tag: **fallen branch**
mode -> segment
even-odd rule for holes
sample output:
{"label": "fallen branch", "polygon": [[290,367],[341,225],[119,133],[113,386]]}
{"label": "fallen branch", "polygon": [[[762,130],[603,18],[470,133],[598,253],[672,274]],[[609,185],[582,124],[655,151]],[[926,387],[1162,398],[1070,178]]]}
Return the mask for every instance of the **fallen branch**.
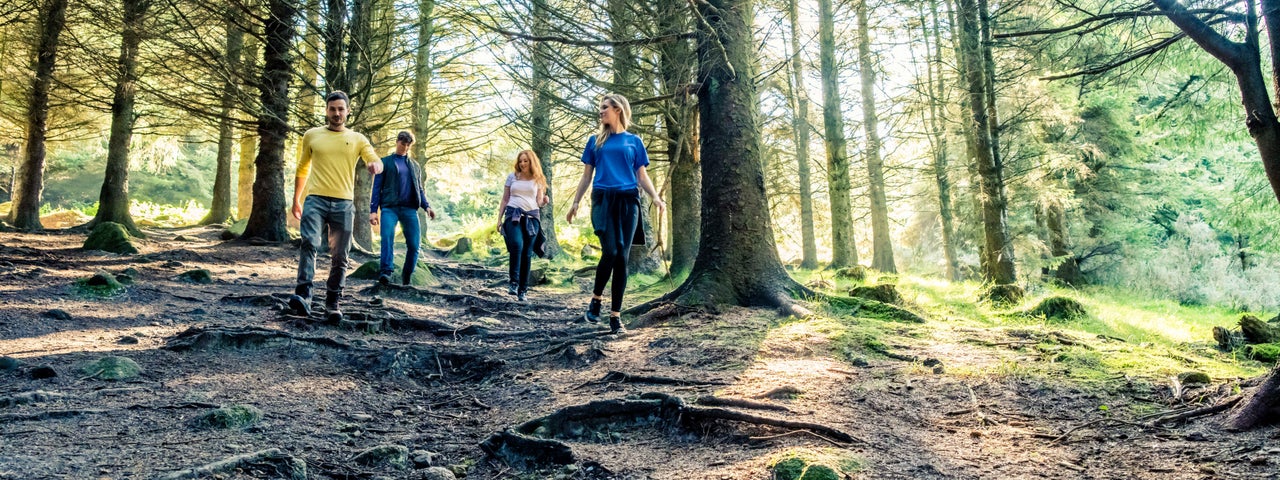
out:
{"label": "fallen branch", "polygon": [[272,471],[275,475],[292,480],[303,480],[307,479],[306,468],[306,463],[302,460],[287,454],[276,448],[231,457],[194,468],[172,472],[157,478],[160,480],[179,480],[200,478],[252,467],[263,467]]}

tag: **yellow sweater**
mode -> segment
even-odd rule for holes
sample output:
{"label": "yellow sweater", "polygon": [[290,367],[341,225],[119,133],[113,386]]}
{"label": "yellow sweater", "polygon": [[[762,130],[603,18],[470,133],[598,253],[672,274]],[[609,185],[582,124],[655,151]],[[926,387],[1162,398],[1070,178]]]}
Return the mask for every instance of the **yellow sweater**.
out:
{"label": "yellow sweater", "polygon": [[349,129],[337,133],[325,127],[315,127],[305,133],[300,144],[296,177],[303,178],[310,176],[306,184],[306,194],[352,200],[354,195],[354,174],[358,158],[362,157],[367,164],[380,161],[373,146],[364,135]]}

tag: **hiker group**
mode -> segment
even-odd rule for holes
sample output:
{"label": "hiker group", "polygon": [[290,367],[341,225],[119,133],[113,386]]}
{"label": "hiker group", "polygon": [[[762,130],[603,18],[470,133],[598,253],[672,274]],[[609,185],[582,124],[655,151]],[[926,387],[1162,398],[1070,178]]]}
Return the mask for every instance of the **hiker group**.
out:
{"label": "hiker group", "polygon": [[[325,284],[324,310],[328,321],[341,320],[340,306],[354,224],[354,169],[361,158],[374,178],[369,219],[371,225],[380,226],[381,242],[378,282],[389,285],[395,270],[394,240],[395,226],[400,225],[407,248],[399,281],[408,286],[417,263],[421,233],[418,210],[424,210],[430,219],[436,218],[424,193],[422,168],[407,155],[416,138],[408,131],[398,133],[394,153],[380,159],[367,137],[345,127],[351,101],[345,93],[336,91],[326,95],[325,126],[309,129],[303,136],[299,148],[292,213],[300,222],[301,240],[296,288],[288,303],[295,313],[310,316],[316,253],[321,247],[321,234],[326,226],[331,265]],[[603,252],[596,268],[593,295],[582,319],[595,323],[602,319],[605,286],[612,280],[608,317],[611,332],[622,331],[620,312],[627,279],[628,254],[632,245],[644,242],[640,221],[640,190],[648,194],[661,213],[666,209],[645,170],[650,161],[641,138],[627,131],[632,115],[628,101],[620,95],[608,94],[599,102],[599,132],[588,139],[581,158],[584,168],[565,220],[572,223],[588,186],[592,189],[590,220]],[[540,209],[548,203],[547,184],[538,156],[530,149],[519,152],[506,179],[498,211],[497,231],[504,237],[509,256],[509,293],[522,302],[527,300],[532,255],[544,255]]]}

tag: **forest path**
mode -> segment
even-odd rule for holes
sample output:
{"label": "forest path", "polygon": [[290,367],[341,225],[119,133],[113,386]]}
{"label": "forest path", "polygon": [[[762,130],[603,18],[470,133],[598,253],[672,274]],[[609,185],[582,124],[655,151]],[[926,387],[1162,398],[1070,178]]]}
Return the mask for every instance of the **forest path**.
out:
{"label": "forest path", "polygon": [[[16,358],[21,365],[0,375],[0,399],[41,391],[56,394],[0,403],[0,478],[146,478],[275,447],[304,463],[311,478],[420,478],[426,464],[446,467],[469,478],[770,478],[768,465],[797,451],[845,466],[849,478],[1196,478],[1272,475],[1275,429],[1228,435],[1208,419],[1163,429],[1137,426],[1139,414],[1168,408],[1169,389],[1135,380],[1093,384],[1025,376],[1016,365],[1051,358],[1007,342],[1001,334],[932,318],[927,326],[890,326],[885,347],[917,361],[892,360],[879,355],[853,356],[832,330],[870,328],[861,319],[779,319],[774,312],[737,308],[690,313],[613,336],[606,327],[574,322],[587,300],[582,277],[571,287],[535,288],[525,304],[490,286],[502,271],[443,260],[433,261],[446,285],[425,290],[381,287],[352,279],[343,306],[356,321],[382,320],[381,328],[343,329],[283,314],[278,299],[291,290],[297,251],[287,246],[257,246],[220,242],[216,228],[153,232],[134,257],[79,251],[82,235],[0,233],[0,354]],[[476,446],[493,433],[571,406],[602,400],[634,399],[648,391],[678,396],[691,405],[707,396],[779,404],[789,411],[750,411],[757,415],[830,426],[857,439],[838,445],[809,434],[733,421],[709,422],[694,429],[616,418],[588,424],[588,432],[565,440],[578,460],[573,466],[531,471],[514,468]],[[215,429],[199,422],[214,406],[249,405],[262,411],[262,420],[243,428]],[[134,268],[133,283],[117,294],[102,298],[82,292],[75,282],[101,270],[117,273]],[[138,377],[109,382],[91,363],[108,354],[130,357],[143,369]],[[359,453],[388,444],[412,451],[406,468],[362,460]],[[269,478],[279,473],[263,461],[224,473],[224,478]],[[213,273],[211,284],[187,283],[178,275],[201,267]],[[49,367],[57,376],[36,379],[38,367]],[[205,342],[180,343],[210,331]],[[680,380],[673,384],[652,383],[657,378]]]}

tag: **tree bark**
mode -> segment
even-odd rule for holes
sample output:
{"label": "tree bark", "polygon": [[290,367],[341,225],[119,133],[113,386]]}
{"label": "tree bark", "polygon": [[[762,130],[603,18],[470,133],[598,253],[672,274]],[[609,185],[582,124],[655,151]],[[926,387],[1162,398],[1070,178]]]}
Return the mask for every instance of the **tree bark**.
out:
{"label": "tree bark", "polygon": [[1008,241],[1006,213],[1006,202],[1002,169],[993,157],[987,103],[987,95],[991,94],[984,69],[980,41],[981,36],[977,8],[974,0],[960,0],[958,14],[960,25],[962,50],[966,73],[974,141],[971,155],[975,158],[981,179],[984,235],[984,251],[988,258],[984,272],[985,280],[1001,285],[1016,283],[1012,244]]}
{"label": "tree bark", "polygon": [[344,57],[345,47],[347,4],[345,0],[326,0],[324,67],[324,76],[326,92],[331,92],[340,90],[349,93],[350,87],[343,61]]}
{"label": "tree bark", "polygon": [[[764,184],[758,93],[756,87],[755,42],[752,33],[753,13],[750,0],[710,0],[699,4],[698,38],[699,78],[703,79],[699,93],[702,178],[702,206],[700,248],[692,270],[683,285],[655,302],[674,301],[678,303],[707,305],[724,304],[775,306],[796,310],[789,294],[806,290],[787,275],[777,254]],[[651,303],[633,310],[642,310],[656,303]]]}
{"label": "tree bark", "polygon": [[13,192],[13,203],[8,220],[17,228],[27,230],[42,230],[39,215],[43,185],[43,173],[46,154],[46,139],[50,88],[52,84],[59,38],[65,26],[67,0],[48,0],[42,11],[38,46],[36,52],[36,60],[33,65],[34,79],[29,99],[27,115],[27,133],[24,149],[26,154],[17,174],[18,179]]}
{"label": "tree bark", "polygon": [[881,143],[878,127],[877,107],[875,100],[875,67],[870,49],[869,22],[866,0],[860,0],[856,7],[859,27],[858,55],[860,71],[863,118],[867,141],[866,150],[866,163],[868,174],[871,205],[873,249],[872,268],[881,272],[896,273],[896,268],[889,228],[887,199],[885,190],[883,170],[883,161],[880,153]]}
{"label": "tree bark", "polygon": [[804,65],[800,43],[799,0],[789,0],[789,18],[791,31],[790,46],[792,74],[793,132],[795,137],[800,203],[802,250],[801,268],[810,269],[817,269],[817,260],[816,239],[813,214],[811,177],[809,159],[810,126],[808,112],[809,106],[804,79]]}
{"label": "tree bark", "polygon": [[[545,238],[545,250],[548,258],[553,258],[561,254],[561,249],[556,234],[556,217],[554,207],[555,192],[553,188],[554,170],[551,119],[551,113],[553,98],[549,61],[551,47],[545,42],[532,42],[529,58],[531,66],[532,102],[530,107],[531,147],[538,158],[548,185],[545,193],[552,201],[540,209],[540,219]],[[532,0],[533,32],[535,36],[548,35],[548,18],[550,14],[545,0]]]}
{"label": "tree bark", "polygon": [[268,4],[270,13],[264,26],[264,63],[263,74],[259,85],[261,102],[263,110],[258,123],[259,151],[255,160],[256,174],[253,191],[253,207],[245,230],[241,237],[245,239],[257,238],[273,242],[283,242],[289,239],[286,219],[283,162],[284,145],[289,131],[288,121],[289,107],[288,85],[293,72],[289,54],[294,34],[294,20],[297,13],[297,6],[291,0],[270,0]]}
{"label": "tree bark", "polygon": [[[670,222],[667,230],[670,234],[670,275],[677,276],[686,273],[692,268],[698,249],[698,230],[701,220],[701,175],[698,154],[696,99],[687,87],[695,82],[694,71],[697,59],[691,43],[686,40],[662,43],[658,48],[662,91],[677,96],[667,103],[663,111],[663,123],[666,128],[666,155],[670,162],[668,178],[670,201]],[[659,34],[673,34],[689,31],[693,24],[685,0],[661,0],[657,7],[659,13],[658,24]],[[678,231],[673,226],[680,226]]]}
{"label": "tree bark", "polygon": [[841,95],[838,82],[838,74],[835,62],[834,17],[832,0],[820,0],[819,27],[820,58],[824,100],[823,108],[829,196],[831,209],[833,268],[852,266],[858,263],[856,244],[853,232],[848,155],[841,106]]}
{"label": "tree bark", "polygon": [[[215,181],[211,208],[209,214],[201,220],[200,224],[205,225],[225,222],[231,215],[231,168],[234,143],[234,129],[232,116],[238,85],[233,74],[228,74],[224,82],[220,108],[219,135]],[[244,32],[236,26],[233,16],[234,9],[228,8],[225,21],[226,35],[224,58],[229,71],[239,71],[244,43]]]}
{"label": "tree bark", "polygon": [[[352,99],[348,127],[360,130],[371,124],[368,120],[376,107],[376,102],[356,100],[360,99],[372,99],[373,65],[370,56],[373,51],[373,20],[377,16],[375,0],[352,0],[351,5],[350,40],[347,45],[345,70],[349,88],[347,92]],[[353,204],[357,217],[370,209],[372,181],[372,177],[366,169],[364,159],[358,159],[354,173]],[[372,228],[368,221],[358,221],[353,224],[352,240],[355,247],[368,251],[372,251]],[[375,132],[365,131],[372,143],[380,140]],[[380,144],[374,143],[376,149]]]}
{"label": "tree bark", "polygon": [[[430,85],[434,72],[432,55],[435,41],[435,29],[434,16],[435,0],[418,0],[418,46],[415,52],[415,72],[411,106],[412,130],[415,136],[415,142],[412,147],[412,157],[422,168],[422,172],[427,172],[426,146],[430,140],[430,116],[431,110],[429,105]],[[426,240],[427,224],[428,220],[425,210],[419,210],[419,223],[422,227],[422,239]]]}
{"label": "tree bark", "polygon": [[134,105],[137,87],[137,58],[142,35],[142,21],[150,4],[150,0],[122,0],[123,11],[120,54],[117,61],[116,82],[112,104],[111,121],[104,180],[100,190],[99,206],[94,218],[87,225],[91,227],[103,222],[114,222],[122,225],[133,235],[140,237],[141,233],[135,225],[129,211],[128,177],[129,153],[135,119]]}
{"label": "tree bark", "polygon": [[[256,169],[254,162],[258,146],[258,138],[255,131],[247,129],[241,132],[238,172],[237,191],[237,218],[246,219],[250,217],[254,203],[253,192],[253,184],[256,177]],[[258,43],[254,35],[246,35],[242,61],[242,71],[251,72],[258,69],[259,48]]]}
{"label": "tree bark", "polygon": [[[946,278],[951,281],[960,280],[955,243],[954,226],[954,214],[952,210],[951,183],[948,173],[947,138],[943,128],[945,122],[946,84],[943,70],[942,41],[939,16],[937,8],[937,0],[930,0],[931,32],[925,32],[924,38],[933,38],[933,49],[927,72],[929,87],[931,94],[930,109],[930,128],[933,139],[933,152],[934,156],[933,171],[938,191],[939,211]],[[921,24],[923,29],[925,24],[922,18]]]}

